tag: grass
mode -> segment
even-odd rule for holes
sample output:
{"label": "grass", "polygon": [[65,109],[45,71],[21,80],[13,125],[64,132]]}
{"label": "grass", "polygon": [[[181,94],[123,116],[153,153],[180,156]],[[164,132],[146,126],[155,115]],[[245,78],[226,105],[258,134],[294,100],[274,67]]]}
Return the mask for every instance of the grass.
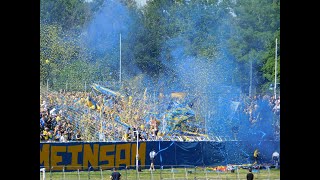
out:
{"label": "grass", "polygon": [[[191,168],[187,169],[183,168],[176,168],[172,169],[164,169],[162,170],[158,169],[155,171],[150,171],[147,169],[143,169],[139,174],[140,180],[174,180],[195,180],[193,179],[202,180],[220,179],[223,180],[235,180],[237,179],[242,180],[246,180],[247,169],[239,169],[237,174],[237,170],[233,173],[229,171],[227,172],[206,171],[202,168]],[[82,171],[64,172],[46,172],[46,179],[58,180],[62,179],[75,180],[82,179],[80,180],[89,179],[93,180],[110,179],[111,170],[104,170],[102,171],[90,171],[90,173],[87,171]],[[280,179],[280,169],[270,169],[270,171],[262,169],[258,172],[253,172],[254,176],[254,179],[268,180],[275,180]],[[128,170],[119,170],[122,176],[122,180],[138,180],[136,170],[130,169]],[[42,173],[40,178],[42,178]]]}

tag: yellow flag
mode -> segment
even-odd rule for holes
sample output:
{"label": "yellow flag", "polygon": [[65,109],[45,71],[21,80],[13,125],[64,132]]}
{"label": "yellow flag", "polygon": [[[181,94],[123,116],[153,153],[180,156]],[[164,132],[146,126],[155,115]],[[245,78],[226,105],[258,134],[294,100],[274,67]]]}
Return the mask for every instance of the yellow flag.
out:
{"label": "yellow flag", "polygon": [[187,93],[179,92],[173,92],[175,93],[171,93],[171,97],[173,98],[177,98],[181,99],[185,98],[186,94]]}
{"label": "yellow flag", "polygon": [[128,106],[131,106],[132,102],[132,96],[129,96],[128,101]]}

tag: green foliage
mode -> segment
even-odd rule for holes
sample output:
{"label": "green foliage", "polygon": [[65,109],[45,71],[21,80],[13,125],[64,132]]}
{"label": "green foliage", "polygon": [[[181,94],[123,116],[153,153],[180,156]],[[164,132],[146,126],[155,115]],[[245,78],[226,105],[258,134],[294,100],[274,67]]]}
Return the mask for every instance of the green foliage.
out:
{"label": "green foliage", "polygon": [[143,14],[142,18],[136,19],[142,21],[143,27],[138,29],[141,31],[136,32],[137,40],[134,49],[135,62],[140,69],[144,72],[150,74],[151,76],[155,76],[159,74],[162,70],[163,66],[159,58],[161,51],[161,46],[164,41],[163,36],[164,38],[165,32],[165,28],[161,22],[161,9],[162,4],[166,2],[161,0],[162,1],[148,1],[147,6],[142,10]]}
{"label": "green foliage", "polygon": [[94,14],[96,12],[100,9],[104,1],[102,0],[96,0],[88,3],[83,0],[41,0],[40,17],[40,80],[41,84],[46,84],[48,79],[51,90],[52,89],[58,90],[61,89],[65,89],[67,83],[68,83],[67,88],[71,90],[83,90],[85,82],[90,83],[96,79],[95,72],[102,72],[101,68],[101,64],[95,63],[97,64],[90,63],[92,56],[90,52],[83,46],[81,46],[80,32],[79,30],[88,23]]}
{"label": "green foliage", "polygon": [[77,36],[69,37],[69,34],[65,33],[59,25],[49,25],[41,24],[40,27],[40,80],[44,85],[49,79],[50,88],[57,89],[64,89],[67,82],[69,82],[69,89],[73,87],[76,89],[83,88],[85,82],[92,82],[94,78],[93,74],[99,69],[100,65],[98,65],[87,63],[90,61],[90,57],[87,53],[83,53],[84,50],[83,47],[79,46],[79,40]]}
{"label": "green foliage", "polygon": [[[155,78],[169,72],[173,78],[176,70],[167,68],[162,62],[173,60],[172,50],[179,47],[184,47],[184,55],[214,61],[218,60],[222,48],[226,48],[231,54],[231,58],[236,60],[236,68],[232,69],[233,77],[233,83],[237,85],[247,85],[249,80],[248,74],[250,66],[249,62],[253,61],[255,79],[255,85],[262,91],[266,91],[270,83],[274,83],[275,38],[278,38],[278,58],[277,81],[280,82],[280,0],[272,0],[257,1],[253,0],[226,0],[222,1],[214,0],[196,0],[192,1],[178,0],[149,0],[143,8],[138,8],[134,0],[118,0],[128,8],[130,17],[133,21],[128,36],[131,41],[124,39],[122,43],[122,54],[124,67],[131,75],[138,72],[132,66],[137,66],[141,71]],[[51,87],[57,89],[65,87],[66,81],[74,85],[74,89],[82,87],[84,82],[88,83],[97,80],[105,81],[118,78],[117,74],[111,74],[112,68],[105,62],[113,62],[118,60],[118,54],[109,51],[102,55],[97,55],[93,49],[86,49],[82,44],[80,30],[86,26],[107,1],[101,0],[95,0],[89,3],[84,0],[41,0],[40,19],[40,77],[43,85],[48,78],[52,81]]]}
{"label": "green foliage", "polygon": [[69,29],[69,28],[73,27],[80,26],[84,23],[87,16],[84,12],[88,11],[87,10],[85,5],[84,0],[67,0],[69,1],[61,0],[41,0],[40,3],[41,8],[40,9],[40,20],[44,23],[52,24],[55,23],[59,24],[63,28]]}
{"label": "green foliage", "polygon": [[[238,61],[244,64],[249,68],[249,61],[254,61],[258,81],[257,85],[263,92],[266,88],[274,79],[274,71],[275,49],[275,43],[274,43],[276,36],[279,41],[280,23],[280,1],[273,0],[257,1],[247,0],[249,1],[237,1],[232,8],[237,16],[233,20],[235,30],[228,42],[229,48],[231,52]],[[280,69],[279,64],[278,73],[280,78]],[[245,71],[250,71],[247,68]],[[246,78],[239,78],[244,80]],[[245,82],[243,80],[240,84]]]}
{"label": "green foliage", "polygon": [[41,24],[40,27],[40,73],[41,71],[40,77],[40,81],[44,81],[49,78],[58,74],[61,69],[67,64],[71,62],[74,59],[79,56],[79,51],[80,47],[78,47],[74,41],[64,41],[66,34],[63,33],[62,28],[58,25],[47,25]]}
{"label": "green foliage", "polygon": [[[269,87],[270,84],[274,84],[275,76],[275,41],[273,41],[268,44],[267,49],[264,53],[263,56],[262,61],[263,65],[261,69],[261,70],[263,73],[264,82],[261,84],[262,91],[267,91]],[[277,38],[277,48],[278,46],[277,53],[277,83],[280,83],[280,38],[280,30],[279,30],[277,31],[276,31],[274,39]]]}
{"label": "green foliage", "polygon": [[[212,11],[215,7],[212,5],[217,1],[190,1],[190,3],[186,3],[185,1],[170,1],[161,0],[157,1],[148,1],[147,5],[143,9],[143,22],[144,28],[137,32],[138,40],[136,45],[134,48],[136,64],[145,72],[155,77],[158,77],[160,73],[169,72],[163,64],[163,61],[170,61],[172,58],[171,51],[178,46],[184,47],[186,55],[189,55],[208,58],[213,58],[217,56],[218,51],[215,45],[216,39],[209,30],[208,24],[215,24],[219,17],[212,16]],[[173,39],[180,39],[181,41],[175,48],[166,43]],[[203,13],[194,18],[194,12],[192,12],[195,7],[198,11]],[[204,5],[208,6],[206,9]]]}

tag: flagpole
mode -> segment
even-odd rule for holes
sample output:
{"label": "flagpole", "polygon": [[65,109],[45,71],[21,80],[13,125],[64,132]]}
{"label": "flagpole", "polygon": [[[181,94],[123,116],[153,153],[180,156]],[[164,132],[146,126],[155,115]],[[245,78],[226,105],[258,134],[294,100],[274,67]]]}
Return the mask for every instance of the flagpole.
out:
{"label": "flagpole", "polygon": [[120,87],[121,85],[121,79],[122,81],[121,76],[121,67],[122,69],[121,64],[122,64],[121,59],[121,32],[120,35],[120,53],[119,51],[120,55],[120,64],[119,77]]}
{"label": "flagpole", "polygon": [[249,97],[253,96],[252,95],[252,59],[250,62],[250,78],[249,91]]}
{"label": "flagpole", "polygon": [[103,106],[101,104],[100,111],[100,133],[104,132],[103,131],[102,124],[103,126],[102,119],[102,110]]}
{"label": "flagpole", "polygon": [[275,83],[274,88],[274,95],[276,100],[276,94],[277,80],[277,39],[276,37],[276,41],[275,54],[275,81],[274,79]]}

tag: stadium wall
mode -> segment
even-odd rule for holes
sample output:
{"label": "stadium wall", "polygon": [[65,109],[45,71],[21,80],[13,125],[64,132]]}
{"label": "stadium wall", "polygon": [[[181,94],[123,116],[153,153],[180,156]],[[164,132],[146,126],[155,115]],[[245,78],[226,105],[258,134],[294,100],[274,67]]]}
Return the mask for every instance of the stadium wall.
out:
{"label": "stadium wall", "polygon": [[[149,141],[145,142],[139,142],[139,165],[150,165],[149,152],[153,149],[158,153],[155,159],[155,165],[165,166],[166,165],[183,165],[206,166],[213,166],[231,164],[249,164],[254,162],[253,155],[254,150],[257,149],[260,151],[259,161],[267,163],[271,162],[272,153],[276,150],[280,153],[280,145],[279,141],[261,141],[256,143],[245,141],[231,141],[217,142],[209,141],[187,142],[165,141]],[[116,166],[126,166],[135,165],[136,151],[136,142],[70,142],[66,143],[40,143],[40,166],[54,167],[55,170],[62,170],[63,166],[65,166],[67,170],[77,170],[80,165],[82,170],[87,170],[91,165],[94,169],[98,169],[98,166],[106,166],[111,167]]]}

